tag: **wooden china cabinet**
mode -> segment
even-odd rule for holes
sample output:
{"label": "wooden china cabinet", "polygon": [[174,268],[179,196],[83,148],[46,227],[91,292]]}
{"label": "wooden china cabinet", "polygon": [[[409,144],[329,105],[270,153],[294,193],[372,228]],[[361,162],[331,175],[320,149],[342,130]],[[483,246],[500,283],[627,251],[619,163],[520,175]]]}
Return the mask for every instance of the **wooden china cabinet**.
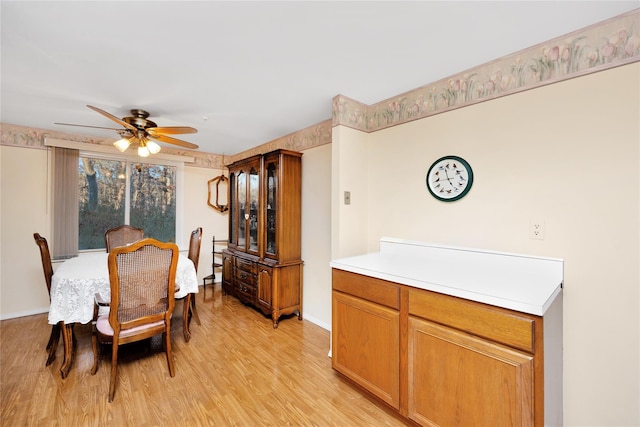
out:
{"label": "wooden china cabinet", "polygon": [[285,150],[277,150],[272,152],[247,158],[229,165],[230,195],[229,240],[227,249],[222,252],[222,282],[223,292],[231,295],[271,316],[274,328],[278,327],[278,320],[283,315],[296,313],[302,320],[302,283],[301,234],[301,153]]}

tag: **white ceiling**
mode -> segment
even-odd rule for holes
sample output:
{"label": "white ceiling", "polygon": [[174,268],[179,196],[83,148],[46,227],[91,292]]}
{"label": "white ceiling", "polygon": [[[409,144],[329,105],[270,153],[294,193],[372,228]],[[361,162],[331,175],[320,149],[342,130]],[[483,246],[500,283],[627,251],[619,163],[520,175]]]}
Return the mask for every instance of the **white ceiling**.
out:
{"label": "white ceiling", "polygon": [[144,108],[159,126],[193,126],[200,132],[177,137],[199,145],[204,152],[232,155],[331,118],[331,101],[338,93],[368,104],[375,103],[490,61],[640,7],[640,1],[391,1],[321,2],[119,1],[0,1],[1,24],[1,97],[0,122],[55,130],[82,135],[117,138],[115,131],[53,125],[57,122],[109,127],[119,126],[86,107],[90,103],[119,117],[128,116],[131,108]]}

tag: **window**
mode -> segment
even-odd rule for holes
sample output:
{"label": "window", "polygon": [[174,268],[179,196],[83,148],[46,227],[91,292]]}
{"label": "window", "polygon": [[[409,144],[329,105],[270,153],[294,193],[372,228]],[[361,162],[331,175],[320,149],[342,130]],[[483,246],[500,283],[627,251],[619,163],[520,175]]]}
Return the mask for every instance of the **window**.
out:
{"label": "window", "polygon": [[145,163],[136,160],[107,157],[81,152],[78,163],[79,216],[78,223],[79,228],[78,243],[78,250],[100,249],[105,247],[104,233],[107,229],[125,224],[144,229],[145,237],[152,237],[161,241],[176,242],[177,204],[177,179],[181,168],[171,164],[156,164],[145,158]]}

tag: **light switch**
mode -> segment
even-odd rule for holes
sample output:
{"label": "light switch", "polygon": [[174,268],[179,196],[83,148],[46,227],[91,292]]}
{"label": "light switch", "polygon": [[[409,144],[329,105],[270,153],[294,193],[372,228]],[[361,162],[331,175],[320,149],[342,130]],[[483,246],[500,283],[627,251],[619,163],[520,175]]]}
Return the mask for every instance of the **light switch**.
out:
{"label": "light switch", "polygon": [[344,194],[344,204],[349,206],[351,198],[350,195],[350,191],[345,191]]}

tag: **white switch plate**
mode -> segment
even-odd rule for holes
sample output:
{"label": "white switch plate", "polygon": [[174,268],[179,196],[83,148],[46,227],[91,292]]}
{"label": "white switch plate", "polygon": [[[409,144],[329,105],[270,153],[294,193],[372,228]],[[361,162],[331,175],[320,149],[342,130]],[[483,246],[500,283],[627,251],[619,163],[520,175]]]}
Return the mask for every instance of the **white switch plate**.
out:
{"label": "white switch plate", "polygon": [[350,205],[350,199],[351,201],[350,195],[350,191],[344,191],[344,204],[346,205]]}

